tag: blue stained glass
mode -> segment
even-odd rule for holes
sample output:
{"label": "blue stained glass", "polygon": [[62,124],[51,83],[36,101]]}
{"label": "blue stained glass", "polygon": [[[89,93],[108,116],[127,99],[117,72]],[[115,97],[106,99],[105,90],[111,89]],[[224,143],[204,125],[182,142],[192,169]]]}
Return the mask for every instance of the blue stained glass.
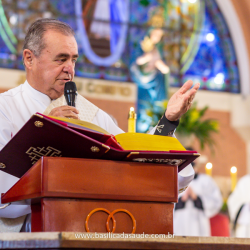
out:
{"label": "blue stained glass", "polygon": [[[206,1],[205,16],[205,20],[203,26],[203,31],[201,31],[200,36],[202,37],[199,49],[195,58],[192,64],[189,69],[185,72],[185,76],[189,76],[191,78],[200,78],[201,82],[201,89],[219,91],[224,91],[238,93],[240,89],[239,86],[239,76],[236,57],[232,41],[225,22],[218,8],[215,4],[213,0],[209,1]],[[220,80],[218,76],[223,76]],[[212,39],[208,36],[211,35]]]}
{"label": "blue stained glass", "polygon": [[149,17],[149,9],[153,7],[157,6],[160,4],[155,0],[149,1],[149,4],[142,4],[142,1],[138,0],[133,0],[135,1],[130,1],[130,14],[131,12],[130,18],[130,22],[135,24],[144,25],[142,24],[147,24]]}
{"label": "blue stained glass", "polygon": [[74,1],[70,0],[50,0],[51,5],[56,9],[54,10],[58,10],[58,13],[61,15],[75,15],[75,10]]}

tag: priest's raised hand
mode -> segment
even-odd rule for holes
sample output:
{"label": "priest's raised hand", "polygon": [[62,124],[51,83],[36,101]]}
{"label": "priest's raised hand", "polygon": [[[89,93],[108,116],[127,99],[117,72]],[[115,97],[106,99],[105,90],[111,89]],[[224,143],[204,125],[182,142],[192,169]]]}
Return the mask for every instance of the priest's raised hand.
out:
{"label": "priest's raised hand", "polygon": [[200,83],[196,83],[191,89],[193,83],[190,79],[170,98],[165,114],[166,118],[170,121],[177,121],[184,114],[188,111],[192,104],[192,100],[194,99],[196,93],[200,86]]}
{"label": "priest's raised hand", "polygon": [[200,86],[199,82],[198,84],[197,82],[192,88],[193,82],[190,80],[188,80],[170,99],[166,110],[165,113],[159,121],[156,127],[155,133],[153,134],[167,136],[172,136],[177,126],[178,126],[180,117],[188,111],[192,104],[192,100],[194,99],[196,93]]}

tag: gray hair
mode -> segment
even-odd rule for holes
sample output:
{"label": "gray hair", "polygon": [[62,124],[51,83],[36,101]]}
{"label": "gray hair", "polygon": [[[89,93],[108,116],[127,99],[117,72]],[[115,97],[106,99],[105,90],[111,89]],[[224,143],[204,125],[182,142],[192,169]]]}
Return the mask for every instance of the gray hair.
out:
{"label": "gray hair", "polygon": [[39,57],[42,51],[46,46],[45,42],[43,38],[44,37],[44,33],[48,30],[52,30],[57,31],[65,35],[70,36],[70,35],[74,36],[75,34],[73,29],[67,24],[58,20],[49,18],[42,18],[44,19],[39,19],[33,23],[31,25],[29,28],[24,41],[23,50],[28,49],[33,52],[36,57]]}

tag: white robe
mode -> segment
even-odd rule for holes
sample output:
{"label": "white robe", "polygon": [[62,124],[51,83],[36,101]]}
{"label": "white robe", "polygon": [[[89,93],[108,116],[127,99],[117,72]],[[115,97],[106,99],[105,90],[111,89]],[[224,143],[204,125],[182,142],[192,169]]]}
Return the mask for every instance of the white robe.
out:
{"label": "white robe", "polygon": [[246,175],[239,180],[235,189],[231,195],[229,197],[227,202],[229,214],[232,223],[234,223],[237,215],[241,207],[242,207],[241,211],[239,214],[237,221],[235,233],[234,237],[238,237],[249,238],[250,236],[250,197],[249,193],[250,187],[250,175]]}
{"label": "white robe", "polygon": [[[0,95],[0,151],[7,143],[20,129],[30,118],[35,112],[43,113],[52,101],[48,96],[32,88],[27,81],[25,83]],[[99,109],[91,122],[101,127],[114,135],[124,132],[115,124],[109,115],[100,109]],[[31,212],[29,205],[11,205],[4,209],[0,209],[0,218],[16,218],[20,216],[25,215]],[[19,178],[13,176],[0,171],[0,193],[5,193],[9,189],[17,182]],[[194,172],[192,166],[189,165],[179,173],[179,189],[183,189],[190,183],[193,178]],[[155,129],[150,132],[153,134]],[[0,206],[2,206],[1,201]]]}
{"label": "white robe", "polygon": [[[218,187],[211,177],[207,175],[203,174],[198,174],[197,178],[194,179],[189,185],[196,194],[201,200],[204,211],[195,207],[193,201],[189,199],[185,202],[185,207],[175,210],[174,215],[174,234],[178,236],[211,236],[210,226],[210,222],[209,218],[213,217],[215,215],[219,212],[222,205],[222,198],[221,193]],[[180,197],[186,193],[184,191],[179,197]]]}

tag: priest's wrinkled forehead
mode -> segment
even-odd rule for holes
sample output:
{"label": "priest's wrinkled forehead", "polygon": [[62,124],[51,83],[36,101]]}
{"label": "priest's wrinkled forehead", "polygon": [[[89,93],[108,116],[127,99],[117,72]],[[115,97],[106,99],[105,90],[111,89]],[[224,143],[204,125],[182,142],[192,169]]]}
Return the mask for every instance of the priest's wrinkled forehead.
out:
{"label": "priest's wrinkled forehead", "polygon": [[23,50],[28,49],[33,52],[35,56],[39,57],[42,51],[46,46],[44,39],[44,35],[46,31],[51,30],[61,33],[67,36],[74,36],[75,34],[73,29],[67,24],[58,20],[49,18],[45,18],[43,19],[39,19],[33,23],[31,25],[29,28],[24,41]]}

